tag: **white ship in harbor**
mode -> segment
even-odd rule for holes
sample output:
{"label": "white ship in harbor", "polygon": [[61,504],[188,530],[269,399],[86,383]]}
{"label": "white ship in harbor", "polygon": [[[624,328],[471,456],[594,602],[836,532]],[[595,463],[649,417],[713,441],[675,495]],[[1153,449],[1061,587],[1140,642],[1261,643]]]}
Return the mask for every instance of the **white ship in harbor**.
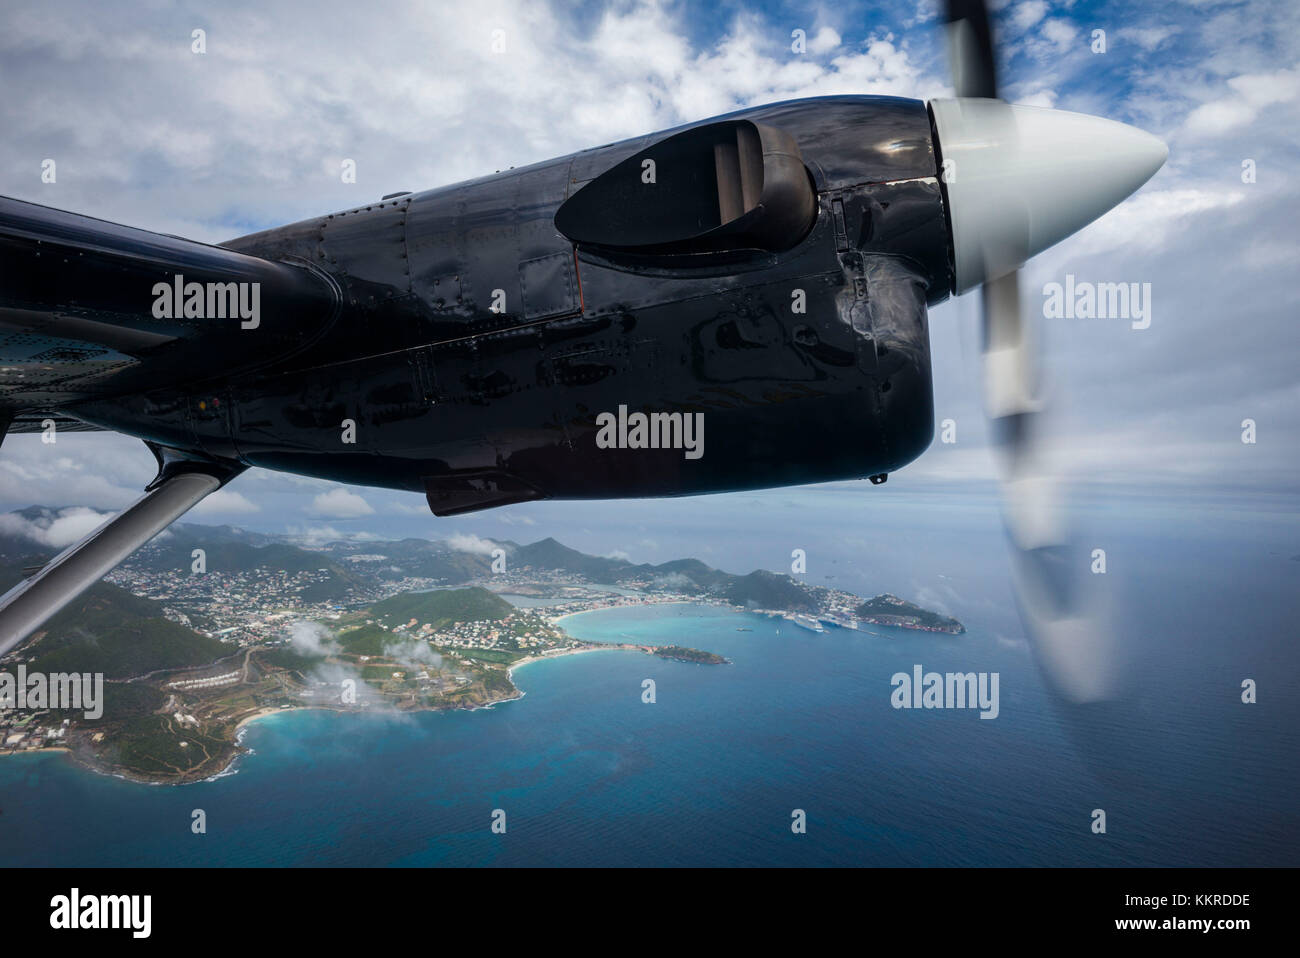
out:
{"label": "white ship in harbor", "polygon": [[856,631],[860,628],[857,618],[831,615],[823,618],[822,622],[830,624],[842,629],[852,630]]}
{"label": "white ship in harbor", "polygon": [[825,631],[820,621],[816,618],[812,616],[804,614],[792,614],[787,617],[794,624],[803,628],[814,632],[821,633]]}

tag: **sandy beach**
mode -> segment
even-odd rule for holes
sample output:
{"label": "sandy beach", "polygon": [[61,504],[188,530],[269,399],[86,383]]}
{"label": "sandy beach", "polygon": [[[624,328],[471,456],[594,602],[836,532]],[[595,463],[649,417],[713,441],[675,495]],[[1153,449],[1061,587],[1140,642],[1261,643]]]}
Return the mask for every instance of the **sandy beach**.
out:
{"label": "sandy beach", "polygon": [[0,750],[0,756],[19,754],[30,754],[52,752],[70,752],[71,748],[61,745],[56,746],[44,746],[40,748],[32,749],[8,749]]}
{"label": "sandy beach", "polygon": [[675,605],[713,605],[708,603],[697,600],[682,599],[680,600],[658,601],[650,601],[611,606],[605,606],[569,613],[550,620],[553,625],[558,625],[567,619],[596,612],[606,611],[617,608],[638,608],[650,606]]}
{"label": "sandy beach", "polygon": [[262,707],[240,719],[235,728],[236,734],[248,724],[258,719],[269,715],[292,710],[294,709],[283,709],[279,707]]}
{"label": "sandy beach", "polygon": [[[507,676],[512,678],[515,670],[529,664],[540,661],[558,659],[566,656],[588,652],[611,651],[619,651],[619,646],[611,646],[607,649],[598,647],[585,647],[565,650],[546,655],[535,655],[518,660],[507,668]],[[572,613],[576,615],[584,613]]]}

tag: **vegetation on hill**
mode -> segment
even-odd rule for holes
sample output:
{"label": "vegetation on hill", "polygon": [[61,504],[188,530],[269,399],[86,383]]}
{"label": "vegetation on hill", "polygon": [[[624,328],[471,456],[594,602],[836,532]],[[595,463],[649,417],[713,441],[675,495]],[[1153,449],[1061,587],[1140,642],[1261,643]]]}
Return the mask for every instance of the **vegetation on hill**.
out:
{"label": "vegetation on hill", "polygon": [[539,570],[558,570],[579,574],[594,582],[601,583],[612,583],[635,567],[626,560],[589,555],[563,545],[553,538],[549,537],[527,545],[518,547],[510,557],[510,566],[515,569],[529,567]]}
{"label": "vegetation on hill", "polygon": [[791,611],[816,611],[816,604],[809,592],[799,583],[785,575],[763,570],[758,570],[746,576],[736,577],[723,592],[724,599],[736,605]]}
{"label": "vegetation on hill", "polygon": [[40,639],[26,649],[32,656],[27,667],[44,672],[102,672],[106,679],[128,678],[163,669],[178,669],[206,664],[236,651],[236,646],[201,635],[162,616],[161,604],[102,581],[74,600],[40,629]]}
{"label": "vegetation on hill", "polygon": [[367,617],[383,621],[391,626],[401,625],[414,619],[420,624],[430,623],[435,630],[454,622],[467,622],[500,620],[516,610],[509,602],[480,586],[464,589],[441,590],[429,592],[403,593],[378,602],[368,610]]}
{"label": "vegetation on hill", "polygon": [[352,654],[370,656],[383,656],[387,644],[396,640],[391,632],[377,625],[370,624],[340,632],[336,638],[344,651]]}
{"label": "vegetation on hill", "polygon": [[486,575],[490,572],[491,558],[483,554],[458,551],[427,539],[408,538],[394,542],[385,542],[380,550],[388,561],[377,565],[360,567],[380,579],[393,579],[405,576],[430,578],[450,584],[458,584]]}
{"label": "vegetation on hill", "polygon": [[664,658],[700,664],[724,664],[728,661],[724,657],[711,652],[674,645],[656,647],[653,654]]}
{"label": "vegetation on hill", "polygon": [[104,685],[102,715],[96,719],[79,718],[79,722],[88,727],[92,727],[118,723],[130,718],[149,715],[162,707],[167,697],[161,690],[145,683],[136,682],[132,683],[107,681]]}
{"label": "vegetation on hill", "polygon": [[964,632],[965,628],[957,619],[927,610],[890,594],[882,594],[863,602],[856,610],[858,617],[882,624],[958,633]]}

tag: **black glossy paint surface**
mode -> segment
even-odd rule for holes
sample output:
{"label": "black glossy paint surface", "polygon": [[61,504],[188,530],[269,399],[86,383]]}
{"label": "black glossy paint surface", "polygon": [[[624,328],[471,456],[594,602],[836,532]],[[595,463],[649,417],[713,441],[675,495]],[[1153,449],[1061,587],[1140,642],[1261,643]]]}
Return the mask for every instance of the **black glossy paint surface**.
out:
{"label": "black glossy paint surface", "polygon": [[[374,203],[210,247],[101,224],[123,252],[93,253],[95,221],[39,222],[23,236],[21,210],[0,206],[0,257],[30,267],[33,281],[0,293],[0,325],[82,291],[105,324],[139,330],[146,342],[116,343],[122,367],[89,367],[51,390],[0,379],[10,407],[61,406],[67,414],[170,446],[342,481],[427,492],[435,512],[453,512],[526,499],[680,495],[867,476],[900,468],[923,450],[933,434],[926,307],[949,294],[947,238],[926,109],[920,102],[888,98],[838,97],[778,104],[733,114],[781,130],[794,139],[816,190],[816,218],[806,236],[781,253],[754,249],[629,251],[576,247],[554,227],[555,210],[584,184],[679,130],[615,144],[458,185]],[[258,329],[199,323],[164,329],[135,306],[155,277],[180,268],[199,277],[261,279],[265,317]],[[703,456],[689,459],[682,449],[597,448],[597,415],[631,411],[703,415]],[[33,267],[33,234],[66,243],[75,263],[42,272]],[[154,373],[168,355],[170,372]]]}

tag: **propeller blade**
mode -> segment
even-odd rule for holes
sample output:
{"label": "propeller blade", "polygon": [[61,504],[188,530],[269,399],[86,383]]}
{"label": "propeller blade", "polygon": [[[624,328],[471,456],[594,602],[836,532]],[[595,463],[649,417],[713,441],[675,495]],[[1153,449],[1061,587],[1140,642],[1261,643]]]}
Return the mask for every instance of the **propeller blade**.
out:
{"label": "propeller blade", "polygon": [[1114,650],[1109,609],[1099,594],[1085,594],[1088,552],[1072,539],[1066,512],[1064,475],[1052,467],[1042,441],[1047,406],[1039,394],[1037,352],[1020,298],[1018,270],[983,285],[985,408],[991,425],[1000,468],[1004,523],[1012,547],[1011,574],[1025,628],[1043,669],[1056,690],[1071,702],[1092,702],[1108,698],[1114,690]]}
{"label": "propeller blade", "polygon": [[983,308],[985,409],[990,418],[998,419],[1039,411],[1042,403],[1036,398],[1038,386],[1034,347],[1031,337],[1032,326],[1024,324],[1020,301],[1019,272],[1015,271],[985,283],[981,290]]}
{"label": "propeller blade", "polygon": [[[1144,134],[1091,118],[1011,106],[999,99],[992,29],[984,0],[948,0],[947,11],[949,54],[958,100],[932,102],[943,158],[952,165],[946,183],[954,230],[958,293],[982,284],[984,402],[999,460],[1004,521],[1012,548],[1011,575],[1025,629],[1051,685],[1071,703],[1095,702],[1111,696],[1114,656],[1104,603],[1083,594],[1086,553],[1070,540],[1062,476],[1051,468],[1040,438],[1045,423],[1034,328],[1020,302],[1019,264],[1115,205],[1111,195],[1122,189],[1124,197],[1157,169],[1164,156]],[[1135,142],[1141,147],[1068,161],[1070,145],[1087,134],[1086,140]],[[1061,176],[1071,162],[1081,166],[1084,194],[1064,201]],[[1128,153],[1140,153],[1142,162],[1128,163]]]}
{"label": "propeller blade", "polygon": [[946,7],[948,54],[957,97],[992,98],[998,97],[998,89],[992,36],[987,9],[983,0],[948,0]]}

